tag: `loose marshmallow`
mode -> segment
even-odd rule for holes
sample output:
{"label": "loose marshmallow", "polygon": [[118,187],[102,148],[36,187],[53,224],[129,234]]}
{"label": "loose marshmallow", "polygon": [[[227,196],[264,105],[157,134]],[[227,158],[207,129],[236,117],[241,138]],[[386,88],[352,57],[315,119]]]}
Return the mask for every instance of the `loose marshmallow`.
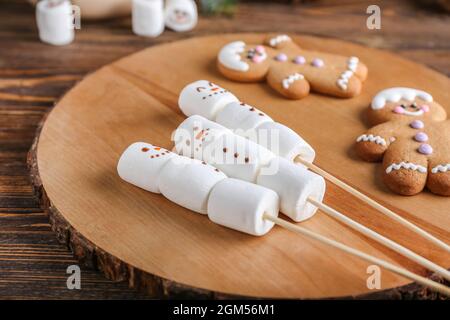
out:
{"label": "loose marshmallow", "polygon": [[190,0],[166,0],[165,13],[165,25],[169,28],[175,31],[180,32],[188,31],[192,29],[196,26],[198,18],[197,7],[194,1]]}
{"label": "loose marshmallow", "polygon": [[74,30],[72,8],[70,1],[66,0],[56,1],[43,0],[38,2],[36,8],[36,19],[40,38],[43,42],[54,45],[66,45],[70,43],[74,40]]}
{"label": "loose marshmallow", "polygon": [[152,37],[156,37],[160,35],[164,30],[164,15],[163,0],[132,0],[132,29],[134,33],[141,36]]}
{"label": "loose marshmallow", "polygon": [[217,169],[203,162],[185,157],[177,157],[171,159],[163,168],[159,177],[159,185],[161,193],[168,199],[182,206],[198,213],[207,214],[207,206],[209,194],[215,185],[220,181],[226,178],[226,175]]}
{"label": "loose marshmallow", "polygon": [[271,118],[261,111],[252,106],[246,104],[244,103],[234,102],[228,104],[221,110],[217,114],[215,121],[225,127],[236,131],[240,130],[245,131],[242,135],[246,135],[246,131],[250,131],[256,129],[260,125],[266,122],[274,122]]}
{"label": "loose marshmallow", "polygon": [[241,179],[251,182],[255,182],[257,175],[263,166],[267,165],[275,155],[266,149],[251,141],[235,134],[216,123],[200,116],[191,116],[180,124],[175,133],[173,139],[175,142],[175,149],[177,153],[204,161],[213,165],[221,170],[230,177]]}
{"label": "loose marshmallow", "polygon": [[117,170],[120,177],[124,180],[145,190],[156,193],[160,193],[159,184],[159,178],[161,171],[171,158],[177,155],[165,149],[141,142],[136,142],[128,147],[121,156],[118,163]]}
{"label": "loose marshmallow", "polygon": [[178,102],[181,110],[186,116],[199,115],[211,120],[215,120],[217,112],[223,108],[228,104],[232,102],[240,102],[233,94],[211,82],[204,80],[199,80],[188,85],[181,91]]}
{"label": "loose marshmallow", "polygon": [[271,161],[271,166],[278,169],[274,173],[266,174],[261,173],[257,178],[257,184],[273,190],[280,196],[280,211],[288,216],[295,221],[299,222],[307,219],[313,216],[318,209],[307,201],[309,197],[321,202],[324,196],[326,185],[324,179],[320,176],[308,170],[306,170],[283,158],[277,157]]}
{"label": "loose marshmallow", "polygon": [[276,122],[266,122],[257,127],[258,134],[256,135],[257,139],[257,143],[265,147],[281,157],[285,158],[290,161],[292,161],[298,156],[309,162],[313,162],[315,156],[315,152],[313,148],[294,131],[286,126]]}
{"label": "loose marshmallow", "polygon": [[228,178],[216,184],[210,195],[207,210],[209,219],[216,223],[239,231],[258,236],[266,234],[273,227],[274,223],[263,218],[264,213],[276,217],[278,214],[278,207],[279,199],[277,194],[271,190],[244,181]]}

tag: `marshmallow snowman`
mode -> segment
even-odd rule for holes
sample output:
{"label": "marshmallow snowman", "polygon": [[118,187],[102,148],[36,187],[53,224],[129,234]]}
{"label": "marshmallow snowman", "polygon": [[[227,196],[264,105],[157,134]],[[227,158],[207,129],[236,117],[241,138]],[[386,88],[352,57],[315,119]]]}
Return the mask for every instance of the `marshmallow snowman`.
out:
{"label": "marshmallow snowman", "polygon": [[[313,216],[317,208],[307,203],[307,199],[311,197],[318,201],[322,201],[325,191],[325,182],[322,177],[306,169],[276,155],[262,146],[250,140],[238,135],[216,123],[197,115],[188,118],[180,124],[173,136],[175,144],[174,148],[177,153],[188,155],[197,159],[211,164],[221,170],[230,177],[248,181],[275,191],[279,195],[281,211],[295,221],[303,221]],[[194,150],[186,150],[186,146],[191,146]],[[198,143],[192,142],[199,139]]]}
{"label": "marshmallow snowman", "polygon": [[197,23],[198,17],[197,10],[197,6],[193,0],[166,0],[165,13],[165,23],[166,27],[178,32],[183,32],[188,31],[193,29]]}
{"label": "marshmallow snowman", "polygon": [[240,180],[227,178],[224,173],[204,162],[172,153],[163,148],[158,147],[145,143],[139,142],[131,145],[124,151],[119,160],[117,168],[119,176],[124,180],[136,186],[152,192],[161,193],[168,199],[181,206],[201,214],[206,214],[214,222],[229,228],[253,235],[263,235],[270,231],[274,223],[263,218],[265,214],[277,217],[279,209],[279,198],[275,191]]}
{"label": "marshmallow snowman", "polygon": [[310,162],[314,160],[315,156],[315,152],[313,148],[295,132],[289,128],[279,123],[275,122],[263,112],[254,107],[239,101],[239,99],[230,92],[223,88],[209,81],[204,80],[200,80],[189,84],[183,88],[179,96],[179,107],[186,116],[199,115],[216,122],[226,127],[235,131],[235,133],[261,145],[278,155],[292,161],[298,156]]}
{"label": "marshmallow snowman", "polygon": [[70,44],[74,39],[75,34],[74,30],[73,21],[74,17],[70,1],[66,0],[41,0],[36,7],[36,19],[40,40],[46,43],[58,46]]}

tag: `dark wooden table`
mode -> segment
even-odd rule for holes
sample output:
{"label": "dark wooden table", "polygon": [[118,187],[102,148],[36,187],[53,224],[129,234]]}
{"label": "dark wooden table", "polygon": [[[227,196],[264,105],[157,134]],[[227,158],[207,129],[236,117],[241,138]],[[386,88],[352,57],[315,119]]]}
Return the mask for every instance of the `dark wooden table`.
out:
{"label": "dark wooden table", "polygon": [[[233,18],[219,17],[201,18],[195,31],[181,34],[168,31],[156,39],[147,39],[134,36],[131,30],[129,17],[100,22],[83,23],[74,43],[65,47],[52,47],[39,42],[35,25],[33,8],[24,1],[0,0],[0,299],[25,299],[111,299],[146,298],[127,287],[126,283],[115,283],[107,280],[98,271],[82,268],[81,281],[82,290],[68,290],[66,269],[77,262],[67,247],[58,243],[37,195],[31,185],[26,161],[27,153],[33,141],[38,123],[60,97],[86,74],[123,56],[155,44],[194,36],[226,32],[271,31],[306,33],[319,36],[334,37],[392,51],[444,73],[450,76],[450,17],[435,9],[422,7],[410,1],[317,1],[302,5],[246,3],[238,6],[237,14]],[[368,30],[366,26],[366,7],[371,4],[378,4],[382,11],[382,30]]]}

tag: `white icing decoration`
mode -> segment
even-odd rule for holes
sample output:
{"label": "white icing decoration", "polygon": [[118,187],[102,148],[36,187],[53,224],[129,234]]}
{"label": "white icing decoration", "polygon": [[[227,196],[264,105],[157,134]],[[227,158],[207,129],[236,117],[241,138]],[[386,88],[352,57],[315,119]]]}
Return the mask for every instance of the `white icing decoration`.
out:
{"label": "white icing decoration", "polygon": [[346,70],[342,73],[337,81],[338,86],[341,90],[346,91],[348,88],[348,84],[349,80],[353,75],[353,74],[356,70],[359,62],[359,58],[353,56],[349,58],[347,65],[347,70]]}
{"label": "white icing decoration", "polygon": [[293,73],[295,74],[290,75],[282,81],[282,85],[284,89],[288,89],[291,84],[295,81],[299,80],[304,79],[304,77],[303,75],[298,73]]}
{"label": "white icing decoration", "polygon": [[395,170],[405,169],[417,171],[421,173],[426,173],[427,171],[427,169],[423,166],[412,163],[406,162],[402,162],[398,163],[394,163],[387,167],[386,169],[386,173],[388,174]]}
{"label": "white icing decoration", "polygon": [[420,109],[416,111],[412,111],[404,110],[402,114],[404,115],[413,116],[419,116],[424,114],[424,111],[421,109]]}
{"label": "white icing decoration", "polygon": [[275,37],[270,39],[269,42],[270,46],[274,47],[280,43],[286,41],[291,41],[291,38],[289,36],[285,35],[279,35]]}
{"label": "white icing decoration", "polygon": [[220,51],[218,57],[219,62],[226,67],[233,70],[245,72],[249,70],[249,65],[245,62],[241,60],[240,53],[244,52],[245,48],[245,43],[242,41],[236,41],[228,44],[223,47]]}
{"label": "white icing decoration", "polygon": [[378,93],[373,99],[371,105],[372,109],[378,110],[383,108],[387,102],[397,102],[403,99],[410,101],[412,101],[417,97],[427,102],[432,102],[433,98],[430,94],[424,91],[410,88],[400,87],[394,87],[392,88],[386,89]]}
{"label": "white icing decoration", "polygon": [[434,173],[443,172],[441,173],[445,172],[450,171],[450,163],[446,163],[448,164],[442,164],[438,165],[433,168],[432,168],[431,172]]}
{"label": "white icing decoration", "polygon": [[363,141],[368,142],[366,141],[374,142],[377,144],[385,146],[386,144],[386,143],[385,139],[380,136],[375,136],[371,134],[368,135],[364,134],[360,136],[359,136],[356,141],[359,142]]}

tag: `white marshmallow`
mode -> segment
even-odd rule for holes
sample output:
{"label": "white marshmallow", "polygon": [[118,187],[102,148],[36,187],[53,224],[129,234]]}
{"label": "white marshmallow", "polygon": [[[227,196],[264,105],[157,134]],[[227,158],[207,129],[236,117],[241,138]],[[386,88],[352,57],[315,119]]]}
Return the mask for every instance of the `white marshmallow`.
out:
{"label": "white marshmallow", "polygon": [[258,133],[256,136],[258,140],[256,142],[270,150],[281,157],[285,158],[290,161],[292,161],[298,156],[309,162],[313,162],[315,156],[315,152],[313,148],[294,131],[286,126],[276,122],[266,122],[257,127],[256,129]]}
{"label": "white marshmallow", "polygon": [[197,7],[194,1],[190,0],[166,0],[165,13],[165,25],[169,28],[175,31],[180,32],[188,31],[192,29],[196,26],[198,18]]}
{"label": "white marshmallow", "polygon": [[256,178],[260,171],[267,166],[271,159],[275,157],[275,155],[266,149],[255,143],[243,137],[231,133],[222,135],[207,152],[203,153],[204,159],[206,162],[210,163],[224,172],[230,177],[252,182],[256,182]]}
{"label": "white marshmallow", "polygon": [[295,221],[298,222],[305,220],[313,216],[318,209],[306,200],[310,197],[317,201],[322,202],[325,192],[326,185],[324,179],[320,176],[308,170],[306,170],[283,158],[277,157],[272,160],[271,165],[278,168],[275,174],[267,174],[269,175],[260,174],[257,178],[257,184],[273,190],[280,196],[280,211],[288,216]]}
{"label": "white marshmallow", "polygon": [[[197,114],[216,122],[232,130],[237,134],[249,139],[265,147],[277,155],[292,161],[298,156],[309,162],[313,162],[315,155],[314,149],[293,130],[279,123],[275,122],[269,117],[259,110],[249,105],[242,106],[237,97],[224,89],[205,80],[199,80],[188,85],[181,91],[179,99],[179,106],[183,113],[188,116]],[[260,113],[265,115],[260,117]],[[213,92],[222,92],[216,94]]]}
{"label": "white marshmallow", "polygon": [[278,216],[278,207],[279,199],[277,194],[271,190],[244,181],[228,178],[216,184],[210,195],[207,210],[209,219],[216,223],[239,231],[258,236],[266,234],[273,227],[274,223],[263,218],[264,213],[273,216]]}
{"label": "white marshmallow", "polygon": [[66,0],[56,1],[43,0],[38,2],[36,8],[36,19],[40,38],[43,42],[54,45],[66,45],[70,43],[74,40],[74,31],[72,7],[70,1]]}
{"label": "white marshmallow", "polygon": [[161,193],[168,199],[186,208],[199,213],[206,214],[209,194],[215,185],[220,181],[226,178],[226,175],[215,168],[201,161],[179,156],[170,160],[163,168],[159,177],[159,185]]}
{"label": "white marshmallow", "polygon": [[180,124],[172,136],[175,145],[175,149],[178,154],[201,160],[206,156],[202,155],[210,150],[209,149],[223,134],[232,134],[231,131],[216,123],[203,118],[202,116],[196,115],[189,117]]}
{"label": "white marshmallow", "polygon": [[[220,110],[217,114],[215,121],[225,127],[235,131],[235,133],[245,136],[250,135],[255,132],[248,132],[253,130],[263,123],[268,122],[274,122],[271,118],[261,111],[252,106],[242,103],[236,102],[227,104],[222,110]],[[238,133],[238,129],[244,131],[242,134]]]}
{"label": "white marshmallow", "polygon": [[164,30],[164,15],[163,0],[132,0],[132,29],[134,33],[140,36],[155,37],[159,36]]}
{"label": "white marshmallow", "polygon": [[183,88],[180,94],[178,103],[181,110],[187,116],[200,115],[210,120],[215,120],[217,112],[231,102],[239,102],[239,100],[230,92],[206,80],[200,80],[192,83]]}
{"label": "white marshmallow", "polygon": [[159,178],[161,171],[171,158],[177,155],[163,148],[161,148],[142,142],[136,142],[128,147],[121,156],[118,163],[117,170],[120,177],[124,180],[145,190],[156,193],[160,193],[159,184]]}
{"label": "white marshmallow", "polygon": [[175,142],[175,149],[177,153],[205,161],[213,165],[221,170],[230,177],[237,178],[251,182],[255,182],[257,175],[263,166],[267,165],[275,155],[266,149],[251,141],[235,134],[224,127],[214,122],[200,116],[191,116],[180,124],[175,133],[173,139]]}

